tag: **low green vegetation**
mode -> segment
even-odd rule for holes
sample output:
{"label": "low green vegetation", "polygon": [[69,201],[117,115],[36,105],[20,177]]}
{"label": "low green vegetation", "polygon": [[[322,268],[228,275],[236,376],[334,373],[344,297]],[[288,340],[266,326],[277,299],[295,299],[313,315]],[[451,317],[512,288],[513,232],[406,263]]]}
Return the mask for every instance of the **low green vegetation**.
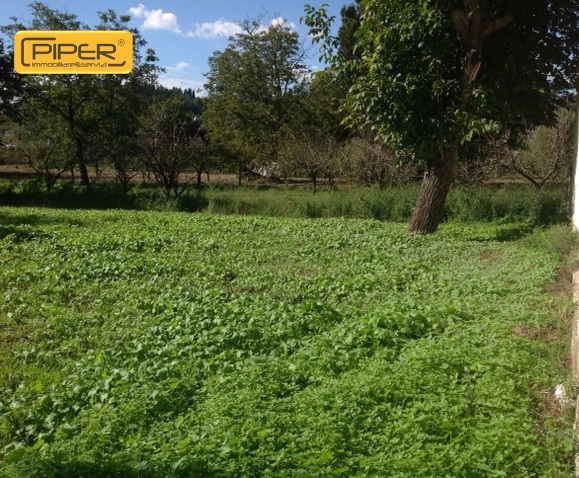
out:
{"label": "low green vegetation", "polygon": [[565,225],[542,230],[526,224],[447,223],[433,236],[408,235],[404,224],[364,220],[282,218],[129,211],[62,210],[0,207],[0,475],[8,477],[327,477],[572,477],[572,412],[552,397],[556,385],[570,381],[567,363],[570,301],[556,281],[562,253],[575,245]]}
{"label": "low green vegetation", "polygon": [[[166,200],[160,188],[149,185],[134,185],[126,193],[112,183],[94,183],[89,189],[76,187],[67,182],[58,183],[52,192],[47,193],[38,182],[27,180],[0,180],[0,204],[101,209],[114,208],[192,212],[199,211],[222,214],[256,215],[299,218],[345,218],[376,219],[386,221],[408,221],[416,202],[419,184],[411,184],[386,188],[345,186],[335,191],[321,190],[314,194],[306,187],[277,186],[255,183],[251,186],[239,187],[214,184],[198,189],[191,187],[179,198]],[[523,222],[533,225],[547,225],[565,222],[567,218],[568,193],[565,186],[557,184],[538,190],[527,184],[507,184],[503,185],[468,185],[458,186],[451,191],[445,207],[444,221],[476,221]]]}

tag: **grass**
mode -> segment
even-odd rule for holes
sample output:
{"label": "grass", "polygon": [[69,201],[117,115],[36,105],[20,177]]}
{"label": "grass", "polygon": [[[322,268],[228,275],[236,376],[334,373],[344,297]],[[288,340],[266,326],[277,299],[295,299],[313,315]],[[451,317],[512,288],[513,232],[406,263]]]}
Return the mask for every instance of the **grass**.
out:
{"label": "grass", "polygon": [[403,224],[364,220],[279,218],[129,211],[62,210],[0,207],[0,418],[1,474],[8,477],[118,476],[139,477],[323,477],[327,476],[394,477],[572,477],[572,411],[552,399],[555,385],[570,383],[568,360],[570,298],[553,285],[565,254],[576,247],[570,231],[563,226],[543,230],[526,224],[446,223],[437,234],[426,237],[405,234]]}
{"label": "grass", "polygon": [[[384,189],[365,187],[344,188],[337,191],[320,191],[314,195],[307,189],[278,186],[274,187],[261,185],[239,187],[220,185],[206,187],[200,190],[190,188],[179,198],[174,198],[167,201],[158,187],[147,185],[135,185],[126,195],[112,183],[95,183],[89,188],[76,188],[67,183],[61,183],[51,194],[47,194],[33,181],[16,182],[3,180],[0,184],[0,204],[74,208],[107,209],[113,208],[194,212],[203,211],[220,214],[258,215],[274,217],[313,218],[354,218],[404,222],[409,219],[416,201],[419,186],[414,184]],[[567,221],[567,194],[564,186],[557,185],[537,191],[530,186],[519,184],[509,184],[504,186],[484,185],[458,186],[451,191],[446,203],[444,221],[477,221],[526,222],[532,225],[548,225]]]}

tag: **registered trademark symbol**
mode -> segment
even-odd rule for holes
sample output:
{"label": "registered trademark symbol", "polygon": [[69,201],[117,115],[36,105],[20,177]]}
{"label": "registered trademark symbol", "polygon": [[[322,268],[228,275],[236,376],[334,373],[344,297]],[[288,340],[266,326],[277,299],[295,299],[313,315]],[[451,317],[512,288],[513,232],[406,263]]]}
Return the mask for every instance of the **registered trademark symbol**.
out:
{"label": "registered trademark symbol", "polygon": [[125,44],[125,40],[123,39],[119,39],[118,41],[118,45],[123,46]]}

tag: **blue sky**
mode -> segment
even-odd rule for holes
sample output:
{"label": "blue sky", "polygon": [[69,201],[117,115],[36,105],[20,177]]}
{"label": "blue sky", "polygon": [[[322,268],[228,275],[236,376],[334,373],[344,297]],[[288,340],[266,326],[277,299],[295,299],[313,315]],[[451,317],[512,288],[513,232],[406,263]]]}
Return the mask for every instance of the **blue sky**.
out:
{"label": "blue sky", "polygon": [[[304,11],[304,4],[309,3],[316,7],[324,3],[329,4],[329,12],[338,18],[341,7],[350,2],[346,0],[168,0],[113,0],[109,1],[65,0],[44,0],[45,4],[51,8],[76,14],[80,20],[91,26],[97,24],[97,11],[112,9],[119,14],[128,14],[132,16],[131,25],[138,27],[150,46],[156,51],[161,66],[167,69],[160,79],[161,83],[167,86],[190,87],[194,89],[202,88],[208,68],[207,61],[214,51],[227,47],[227,37],[237,31],[237,24],[246,20],[259,20],[265,25],[271,21],[283,21],[298,32],[309,52],[308,65],[314,68],[319,67],[317,51],[306,36],[307,28],[298,22]],[[0,25],[10,23],[10,17],[15,16],[27,23],[30,17],[29,2],[20,0],[0,0]]]}

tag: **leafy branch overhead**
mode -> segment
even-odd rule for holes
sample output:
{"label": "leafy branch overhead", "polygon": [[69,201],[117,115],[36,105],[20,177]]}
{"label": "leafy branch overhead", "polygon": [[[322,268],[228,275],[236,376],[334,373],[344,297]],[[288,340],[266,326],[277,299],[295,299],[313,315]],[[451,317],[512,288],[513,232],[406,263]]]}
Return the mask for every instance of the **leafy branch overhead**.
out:
{"label": "leafy branch overhead", "polygon": [[522,131],[534,125],[552,124],[563,95],[574,87],[579,46],[576,27],[579,21],[579,3],[575,0],[556,2],[537,0],[525,2],[479,0],[400,2],[393,0],[369,0],[360,4],[360,23],[355,35],[358,56],[345,60],[337,53],[337,38],[331,35],[332,18],[328,17],[326,4],[318,9],[306,5],[305,21],[315,42],[321,42],[322,56],[336,72],[349,71],[352,81],[343,105],[348,123],[356,129],[371,129],[375,135],[394,147],[410,150],[414,158],[425,165],[423,186],[408,230],[423,233],[435,231],[441,218],[445,200],[459,159],[466,159],[473,145],[486,133],[505,130]]}

